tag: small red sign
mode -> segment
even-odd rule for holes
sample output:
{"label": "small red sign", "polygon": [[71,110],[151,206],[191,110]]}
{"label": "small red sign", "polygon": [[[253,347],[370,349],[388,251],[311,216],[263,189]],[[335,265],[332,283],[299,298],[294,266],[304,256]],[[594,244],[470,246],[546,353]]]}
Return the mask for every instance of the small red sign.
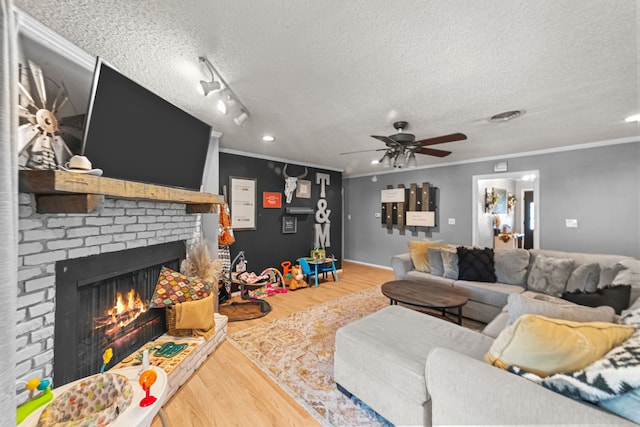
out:
{"label": "small red sign", "polygon": [[282,197],[281,193],[277,192],[263,192],[263,208],[282,208]]}

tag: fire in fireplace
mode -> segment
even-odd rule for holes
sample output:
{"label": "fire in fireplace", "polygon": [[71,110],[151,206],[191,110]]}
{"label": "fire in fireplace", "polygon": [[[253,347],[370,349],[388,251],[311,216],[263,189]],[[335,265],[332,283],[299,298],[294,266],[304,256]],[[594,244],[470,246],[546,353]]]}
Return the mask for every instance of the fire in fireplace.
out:
{"label": "fire in fireplace", "polygon": [[54,347],[54,379],[56,386],[96,373],[102,362],[102,353],[110,346],[113,350],[112,365],[117,363],[149,341],[156,338],[166,331],[165,317],[163,309],[148,309],[148,304],[153,294],[162,266],[178,270],[180,263],[185,257],[185,242],[173,242],[164,244],[98,255],[56,263],[56,313]]}

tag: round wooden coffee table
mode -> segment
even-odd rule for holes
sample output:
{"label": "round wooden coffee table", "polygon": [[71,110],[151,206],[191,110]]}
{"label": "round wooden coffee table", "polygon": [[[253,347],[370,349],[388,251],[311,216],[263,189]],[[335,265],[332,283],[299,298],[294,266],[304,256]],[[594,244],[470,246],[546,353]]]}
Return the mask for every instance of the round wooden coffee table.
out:
{"label": "round wooden coffee table", "polygon": [[429,281],[395,280],[383,284],[381,288],[383,294],[389,298],[391,305],[397,305],[398,302],[413,306],[438,310],[442,313],[442,317],[449,319],[446,314],[452,314],[457,316],[457,322],[460,326],[462,322],[462,308],[468,301],[468,296],[465,290],[451,286]]}

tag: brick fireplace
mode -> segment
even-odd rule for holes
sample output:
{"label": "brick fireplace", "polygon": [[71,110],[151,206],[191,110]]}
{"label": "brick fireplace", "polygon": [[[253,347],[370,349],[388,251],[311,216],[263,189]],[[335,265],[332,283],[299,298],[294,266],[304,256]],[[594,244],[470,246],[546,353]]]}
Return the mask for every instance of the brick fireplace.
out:
{"label": "brick fireplace", "polygon": [[[18,292],[16,340],[17,356],[16,376],[19,383],[33,377],[52,378],[54,370],[57,283],[56,278],[56,263],[102,254],[113,253],[130,249],[147,247],[169,242],[181,242],[192,243],[200,234],[201,214],[185,214],[185,204],[177,203],[116,199],[106,198],[101,209],[97,213],[79,214],[36,214],[35,196],[22,192],[19,196],[19,227]],[[23,401],[27,394],[22,387],[18,387],[18,400]]]}

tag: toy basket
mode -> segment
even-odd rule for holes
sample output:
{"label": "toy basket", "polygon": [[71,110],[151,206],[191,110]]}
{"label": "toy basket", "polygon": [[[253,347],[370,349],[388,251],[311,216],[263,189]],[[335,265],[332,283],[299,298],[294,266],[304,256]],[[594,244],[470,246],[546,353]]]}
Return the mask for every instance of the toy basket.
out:
{"label": "toy basket", "polygon": [[166,320],[167,332],[170,335],[180,337],[189,336],[193,336],[193,329],[176,329],[176,312],[174,306],[170,305],[165,307]]}

